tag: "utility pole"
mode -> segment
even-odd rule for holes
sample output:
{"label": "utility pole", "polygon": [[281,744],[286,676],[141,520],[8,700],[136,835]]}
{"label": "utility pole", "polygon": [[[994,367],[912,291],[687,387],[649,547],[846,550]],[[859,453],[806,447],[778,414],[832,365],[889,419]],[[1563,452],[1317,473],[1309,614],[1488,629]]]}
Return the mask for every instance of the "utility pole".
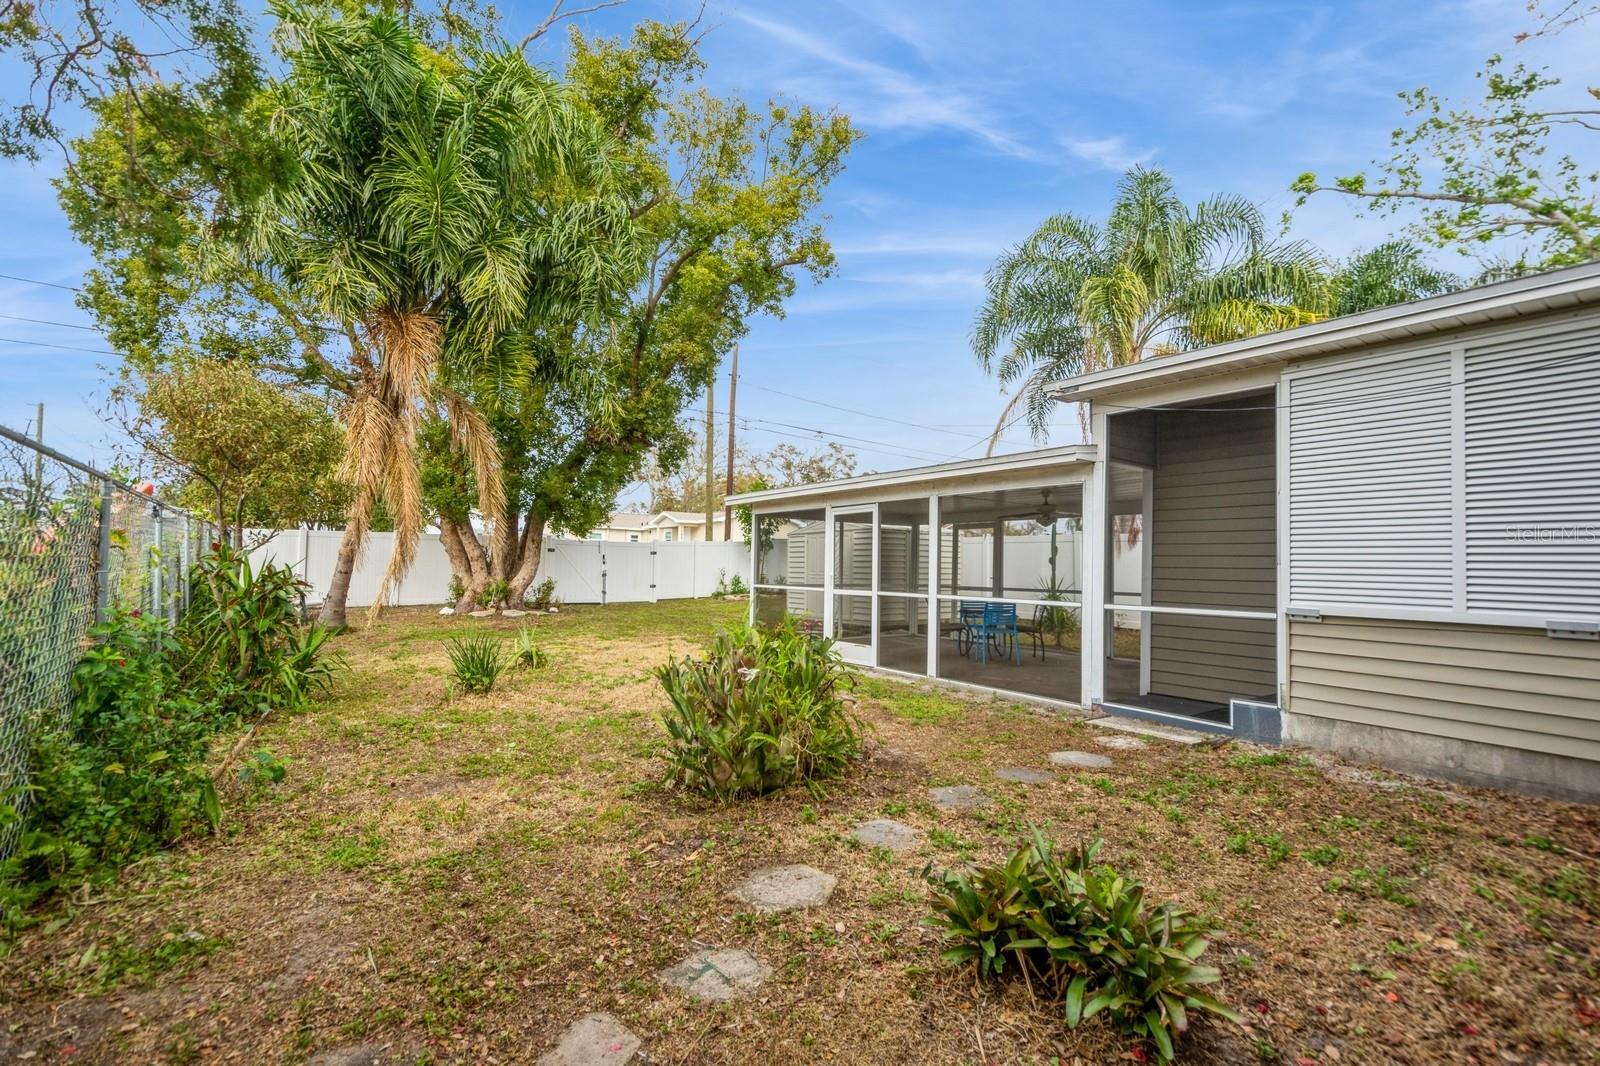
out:
{"label": "utility pole", "polygon": [[726,501],[734,492],[735,434],[735,412],[738,369],[739,347],[736,343],[732,356],[727,417],[727,445],[723,526],[725,542],[731,540],[732,508]]}
{"label": "utility pole", "polygon": [[713,539],[714,454],[713,434],[714,430],[713,413],[715,374],[707,387],[704,432],[704,468],[705,472],[704,525],[706,542]]}
{"label": "utility pole", "polygon": [[[44,404],[40,401],[36,406],[35,431],[35,440],[42,448],[44,441],[44,431],[43,427],[44,415]],[[43,487],[43,469],[44,455],[42,451],[35,451],[35,483],[42,495]]]}

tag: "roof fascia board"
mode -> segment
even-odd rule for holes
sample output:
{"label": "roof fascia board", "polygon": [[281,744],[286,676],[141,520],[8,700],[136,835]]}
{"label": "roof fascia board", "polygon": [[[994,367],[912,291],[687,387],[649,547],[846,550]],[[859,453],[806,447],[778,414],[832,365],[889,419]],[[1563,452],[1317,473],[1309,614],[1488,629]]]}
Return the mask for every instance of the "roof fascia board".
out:
{"label": "roof fascia board", "polygon": [[1261,362],[1281,363],[1300,354],[1319,355],[1362,345],[1413,338],[1420,340],[1420,334],[1458,327],[1457,318],[1464,315],[1514,314],[1527,307],[1535,314],[1544,311],[1543,300],[1578,298],[1579,302],[1600,300],[1600,263],[1579,266],[1353,315],[1338,317],[1287,330],[1097,372],[1061,383],[1053,392],[1062,401],[1086,400],[1116,391],[1156,384],[1166,380]]}
{"label": "roof fascia board", "polygon": [[1089,399],[1092,408],[1113,415],[1156,407],[1183,405],[1204,400],[1224,400],[1232,397],[1274,388],[1281,372],[1279,364],[1225,370],[1200,378],[1152,385],[1143,388],[1117,393],[1114,398]]}
{"label": "roof fascia board", "polygon": [[778,489],[738,494],[728,498],[728,504],[762,506],[767,504],[848,495],[853,496],[903,486],[999,478],[1016,473],[1038,471],[1092,461],[1095,453],[1093,447],[1069,446],[952,463],[918,467]]}

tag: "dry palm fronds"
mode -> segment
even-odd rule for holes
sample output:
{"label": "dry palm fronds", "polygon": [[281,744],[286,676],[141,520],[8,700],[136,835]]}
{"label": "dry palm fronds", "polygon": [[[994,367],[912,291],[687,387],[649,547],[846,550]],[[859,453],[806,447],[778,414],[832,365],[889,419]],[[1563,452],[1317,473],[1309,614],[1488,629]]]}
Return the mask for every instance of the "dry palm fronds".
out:
{"label": "dry palm fronds", "polygon": [[440,388],[446,411],[454,446],[467,457],[474,470],[480,513],[492,523],[501,515],[505,506],[501,459],[497,443],[487,421],[475,405],[452,390]]}

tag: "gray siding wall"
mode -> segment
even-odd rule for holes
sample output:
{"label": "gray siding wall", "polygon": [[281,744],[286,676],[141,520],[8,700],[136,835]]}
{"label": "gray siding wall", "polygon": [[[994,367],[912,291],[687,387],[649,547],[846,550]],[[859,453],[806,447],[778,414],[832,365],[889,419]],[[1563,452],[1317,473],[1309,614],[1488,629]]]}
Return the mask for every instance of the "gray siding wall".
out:
{"label": "gray siding wall", "polygon": [[[1154,508],[1150,533],[1152,601],[1154,605],[1273,611],[1276,605],[1276,508],[1275,419],[1272,410],[1248,410],[1271,405],[1271,399],[1238,400],[1239,411],[1161,412],[1156,425],[1158,459],[1154,476]],[[1276,696],[1275,623],[1271,621],[1156,615],[1152,617],[1151,692],[1222,702],[1233,696]]]}
{"label": "gray siding wall", "polygon": [[[1291,622],[1289,642],[1289,706],[1292,714],[1537,753],[1600,762],[1600,642],[1550,639],[1537,629],[1406,621],[1361,620],[1329,617],[1320,622]],[[1592,768],[1596,792],[1600,790],[1600,765]]]}

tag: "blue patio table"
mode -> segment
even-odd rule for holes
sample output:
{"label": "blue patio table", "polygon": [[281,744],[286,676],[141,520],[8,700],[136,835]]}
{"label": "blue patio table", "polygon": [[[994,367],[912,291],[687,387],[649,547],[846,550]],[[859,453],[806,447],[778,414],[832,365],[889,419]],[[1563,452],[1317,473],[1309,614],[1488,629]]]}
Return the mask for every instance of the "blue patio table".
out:
{"label": "blue patio table", "polygon": [[[976,648],[978,662],[987,664],[991,645],[1005,657],[1012,657],[1017,665],[1021,665],[1020,644],[1018,637],[1017,612],[1015,604],[977,601],[958,601],[958,613],[960,628],[957,633],[958,650],[966,657]],[[1009,638],[1010,656],[1006,656],[999,641],[1001,637]]]}

